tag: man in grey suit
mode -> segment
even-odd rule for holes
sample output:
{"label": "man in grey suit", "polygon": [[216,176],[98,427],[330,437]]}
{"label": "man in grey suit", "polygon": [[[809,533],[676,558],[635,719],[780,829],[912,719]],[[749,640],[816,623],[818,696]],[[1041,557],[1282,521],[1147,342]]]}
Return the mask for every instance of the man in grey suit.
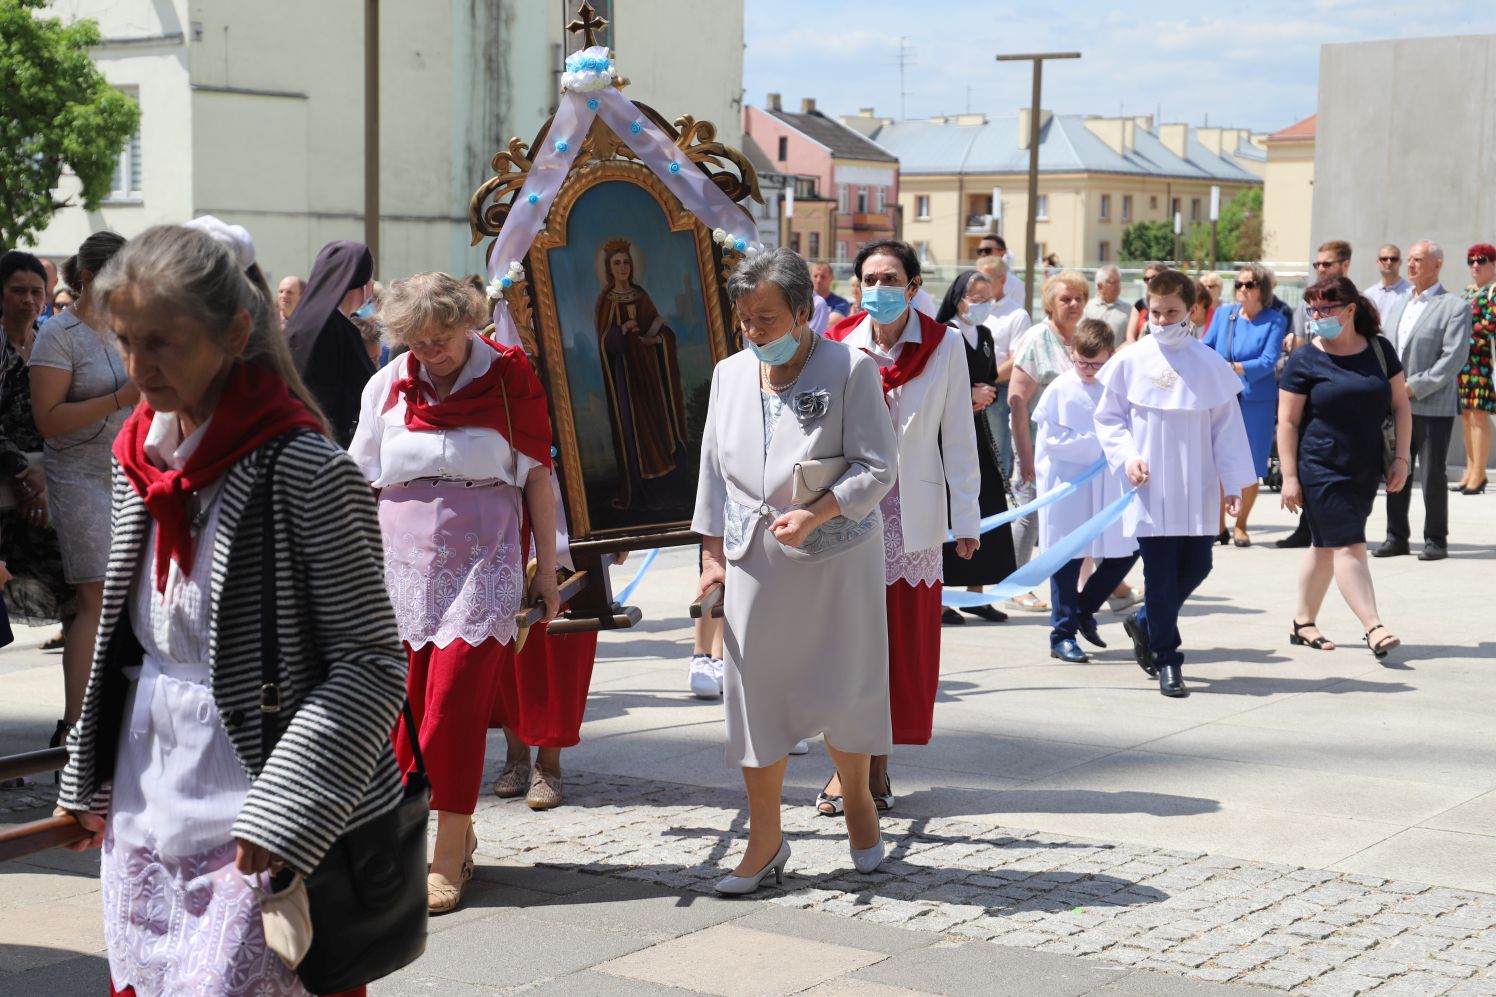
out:
{"label": "man in grey suit", "polygon": [[[1469,306],[1460,295],[1447,293],[1438,280],[1444,254],[1436,242],[1422,241],[1414,244],[1406,260],[1411,293],[1389,309],[1383,332],[1394,344],[1403,365],[1413,415],[1412,460],[1425,501],[1424,548],[1418,559],[1428,561],[1447,558],[1448,500],[1445,465],[1457,409],[1457,376],[1467,360],[1472,321]],[[1387,539],[1373,552],[1377,558],[1409,554],[1411,487],[1387,496]]]}

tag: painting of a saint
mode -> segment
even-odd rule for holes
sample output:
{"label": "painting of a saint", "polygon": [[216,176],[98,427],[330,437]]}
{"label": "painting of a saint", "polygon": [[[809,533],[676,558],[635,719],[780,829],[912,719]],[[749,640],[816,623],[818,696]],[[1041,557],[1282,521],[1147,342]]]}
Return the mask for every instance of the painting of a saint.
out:
{"label": "painting of a saint", "polygon": [[636,264],[637,247],[625,238],[607,240],[600,251],[599,268],[602,287],[595,305],[595,323],[619,480],[612,504],[615,509],[649,509],[659,505],[664,496],[655,495],[651,483],[670,475],[685,456],[688,431],[678,358],[676,336],[636,276],[640,268]]}

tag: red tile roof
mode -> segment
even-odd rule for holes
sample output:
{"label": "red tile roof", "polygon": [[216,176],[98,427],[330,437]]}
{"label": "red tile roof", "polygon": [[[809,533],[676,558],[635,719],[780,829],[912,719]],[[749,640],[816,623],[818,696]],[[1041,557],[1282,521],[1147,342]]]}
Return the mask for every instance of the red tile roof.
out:
{"label": "red tile roof", "polygon": [[1268,140],[1311,140],[1315,138],[1316,133],[1317,113],[1268,136]]}

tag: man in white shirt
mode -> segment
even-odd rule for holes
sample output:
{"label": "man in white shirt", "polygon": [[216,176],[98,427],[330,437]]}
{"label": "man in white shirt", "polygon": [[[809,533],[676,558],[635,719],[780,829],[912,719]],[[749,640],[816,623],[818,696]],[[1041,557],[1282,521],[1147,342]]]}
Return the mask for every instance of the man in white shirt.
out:
{"label": "man in white shirt", "polygon": [[1372,553],[1379,558],[1409,554],[1412,473],[1416,469],[1426,511],[1423,529],[1425,544],[1418,560],[1431,561],[1447,558],[1448,490],[1445,467],[1456,414],[1458,410],[1458,376],[1468,357],[1472,322],[1470,307],[1461,295],[1447,293],[1438,280],[1444,254],[1436,243],[1421,240],[1411,247],[1407,260],[1411,294],[1390,309],[1384,332],[1393,341],[1402,363],[1412,414],[1410,485],[1387,496],[1387,539]]}
{"label": "man in white shirt", "polygon": [[1011,478],[1013,453],[1007,394],[1013,365],[1011,359],[1023,334],[1032,326],[1032,320],[1022,305],[1023,285],[1019,282],[1017,293],[1008,293],[1008,269],[1002,258],[993,253],[979,259],[975,268],[990,278],[994,294],[992,312],[984,325],[992,335],[995,361],[998,373],[998,394],[996,400],[984,410],[992,435],[998,446],[998,461],[1006,482]]}
{"label": "man in white shirt", "polygon": [[977,260],[978,264],[987,259],[996,259],[1004,264],[1004,295],[1019,302],[1024,296],[1024,282],[1011,273],[1012,258],[1002,237],[995,235],[987,235],[980,240],[977,250]]}
{"label": "man in white shirt", "polygon": [[1377,263],[1380,280],[1364,289],[1363,293],[1378,310],[1380,319],[1384,326],[1393,306],[1410,295],[1413,285],[1401,275],[1401,251],[1396,245],[1388,244],[1380,247],[1377,257]]}
{"label": "man in white shirt", "polygon": [[1095,284],[1097,294],[1086,305],[1083,311],[1083,317],[1097,319],[1107,324],[1113,333],[1115,350],[1125,344],[1128,323],[1133,311],[1132,307],[1120,300],[1122,282],[1119,269],[1115,265],[1105,264],[1096,271]]}

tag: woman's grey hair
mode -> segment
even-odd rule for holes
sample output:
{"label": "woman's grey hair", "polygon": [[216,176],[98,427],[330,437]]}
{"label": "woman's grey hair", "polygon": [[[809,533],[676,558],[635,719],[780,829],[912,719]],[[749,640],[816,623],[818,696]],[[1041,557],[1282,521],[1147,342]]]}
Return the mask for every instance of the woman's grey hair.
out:
{"label": "woman's grey hair", "polygon": [[213,237],[201,231],[180,226],[163,225],[149,228],[120,249],[94,280],[91,291],[107,319],[112,296],[126,287],[202,324],[217,344],[226,349],[232,320],[243,309],[251,316],[251,331],[240,360],[267,369],[285,381],[291,394],[325,425],[325,418],[295,368],[287,343],[274,320],[271,303],[252,284],[229,251]]}
{"label": "woman's grey hair", "polygon": [[1242,265],[1237,273],[1245,272],[1250,274],[1252,278],[1258,285],[1259,299],[1265,307],[1271,300],[1276,282],[1275,272],[1260,262],[1253,262]]}
{"label": "woman's grey hair", "polygon": [[727,294],[733,304],[765,283],[771,284],[778,289],[792,314],[802,311],[809,313],[814,309],[814,291],[809,269],[804,260],[790,249],[780,247],[745,259],[736,267],[727,280]]}

